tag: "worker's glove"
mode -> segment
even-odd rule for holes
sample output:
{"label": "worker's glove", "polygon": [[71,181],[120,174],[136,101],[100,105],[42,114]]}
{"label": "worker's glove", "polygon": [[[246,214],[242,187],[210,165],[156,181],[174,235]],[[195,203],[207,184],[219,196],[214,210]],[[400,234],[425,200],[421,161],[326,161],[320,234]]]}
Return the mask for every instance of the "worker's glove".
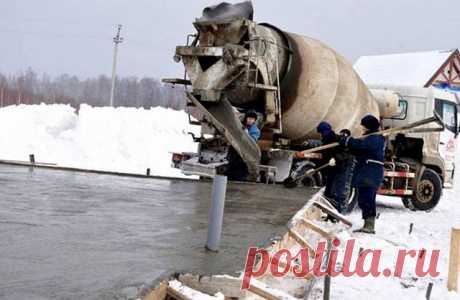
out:
{"label": "worker's glove", "polygon": [[310,143],[307,139],[306,141],[305,141],[300,145],[304,148],[305,148],[309,147]]}
{"label": "worker's glove", "polygon": [[336,166],[336,162],[335,158],[331,158],[329,161],[329,166]]}
{"label": "worker's glove", "polygon": [[339,145],[343,148],[347,148],[346,147],[348,143],[348,141],[350,137],[348,136],[341,136],[339,141]]}
{"label": "worker's glove", "polygon": [[347,129],[343,129],[341,130],[339,135],[342,137],[344,136],[347,137],[351,136],[351,131]]}

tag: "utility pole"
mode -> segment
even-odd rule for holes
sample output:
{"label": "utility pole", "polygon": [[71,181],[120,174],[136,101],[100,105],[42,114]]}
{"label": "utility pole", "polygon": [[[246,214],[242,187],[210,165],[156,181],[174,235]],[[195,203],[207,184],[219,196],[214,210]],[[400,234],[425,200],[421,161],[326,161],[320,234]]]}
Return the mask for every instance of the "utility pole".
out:
{"label": "utility pole", "polygon": [[22,97],[21,86],[20,80],[18,77],[16,80],[17,88],[17,92],[18,96],[17,101],[17,105],[20,105],[22,101]]}
{"label": "utility pole", "polygon": [[6,83],[5,85],[5,81],[2,77],[0,80],[1,84],[0,89],[1,89],[0,94],[0,107],[3,107],[4,105],[4,97],[5,87]]}
{"label": "utility pole", "polygon": [[115,88],[116,70],[117,59],[118,45],[119,43],[123,42],[123,37],[120,36],[120,34],[122,26],[120,23],[117,27],[117,33],[115,37],[113,38],[114,46],[113,60],[112,73],[112,82],[111,87],[110,102],[110,106],[113,107],[114,105],[114,92]]}

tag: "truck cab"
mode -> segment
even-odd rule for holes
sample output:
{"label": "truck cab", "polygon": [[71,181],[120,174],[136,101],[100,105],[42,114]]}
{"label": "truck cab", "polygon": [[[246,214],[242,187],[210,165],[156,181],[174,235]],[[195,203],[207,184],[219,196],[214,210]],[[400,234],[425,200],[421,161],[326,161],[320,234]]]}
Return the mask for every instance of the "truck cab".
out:
{"label": "truck cab", "polygon": [[389,90],[397,94],[399,98],[398,112],[392,117],[382,119],[383,128],[397,128],[436,115],[442,120],[443,126],[436,124],[425,125],[420,132],[411,132],[394,134],[389,136],[387,147],[387,162],[394,170],[403,174],[406,169],[415,176],[412,178],[406,177],[402,178],[386,177],[382,190],[384,194],[398,196],[402,196],[405,205],[414,208],[424,210],[432,209],[438,202],[441,196],[443,188],[452,188],[455,170],[455,160],[456,138],[459,132],[458,123],[458,105],[457,98],[454,93],[434,88],[402,87],[391,86],[381,87],[374,88]]}

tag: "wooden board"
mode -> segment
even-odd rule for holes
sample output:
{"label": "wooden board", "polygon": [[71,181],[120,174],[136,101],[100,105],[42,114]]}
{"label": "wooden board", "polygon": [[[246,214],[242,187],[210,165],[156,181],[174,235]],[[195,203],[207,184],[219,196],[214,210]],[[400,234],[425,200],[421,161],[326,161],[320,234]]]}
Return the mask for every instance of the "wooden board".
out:
{"label": "wooden board", "polygon": [[327,231],[306,218],[302,218],[301,220],[304,226],[319,234],[323,237],[327,239],[332,239],[336,238],[335,235]]}
{"label": "wooden board", "polygon": [[167,294],[167,288],[168,286],[166,282],[162,282],[159,287],[148,293],[143,299],[144,300],[163,300],[166,298]]}
{"label": "wooden board", "polygon": [[449,260],[449,267],[448,280],[447,287],[449,291],[454,291],[458,292],[458,283],[460,268],[460,229],[452,228],[451,235],[450,253]]}
{"label": "wooden board", "polygon": [[343,223],[351,227],[353,226],[353,223],[347,219],[342,215],[335,211],[327,207],[323,204],[315,201],[314,205],[321,209],[324,212],[339,220]]}
{"label": "wooden board", "polygon": [[242,284],[241,279],[233,277],[227,276],[203,276],[188,274],[178,276],[180,277],[177,279],[184,284],[192,288],[207,294],[213,295],[219,292],[223,293],[226,297],[235,298],[242,298],[243,294],[241,290],[241,286]]}

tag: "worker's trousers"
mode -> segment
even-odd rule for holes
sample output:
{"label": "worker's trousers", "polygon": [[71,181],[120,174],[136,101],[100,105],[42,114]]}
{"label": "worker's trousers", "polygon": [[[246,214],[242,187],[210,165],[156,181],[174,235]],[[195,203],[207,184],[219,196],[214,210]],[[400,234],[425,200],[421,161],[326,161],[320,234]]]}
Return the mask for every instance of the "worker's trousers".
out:
{"label": "worker's trousers", "polygon": [[359,187],[357,188],[358,192],[358,204],[360,208],[362,211],[362,218],[365,219],[372,217],[376,217],[376,197],[378,188],[374,187]]}
{"label": "worker's trousers", "polygon": [[352,158],[345,161],[342,161],[330,171],[327,175],[326,185],[325,190],[325,196],[331,199],[334,206],[340,213],[345,213],[347,209],[347,204],[350,193],[351,187],[351,183],[354,169],[355,165],[355,160]]}
{"label": "worker's trousers", "polygon": [[232,147],[230,147],[229,150],[227,158],[228,162],[227,169],[225,173],[225,174],[228,178],[228,180],[233,181],[246,181],[249,174],[248,169],[246,164],[236,150]]}

